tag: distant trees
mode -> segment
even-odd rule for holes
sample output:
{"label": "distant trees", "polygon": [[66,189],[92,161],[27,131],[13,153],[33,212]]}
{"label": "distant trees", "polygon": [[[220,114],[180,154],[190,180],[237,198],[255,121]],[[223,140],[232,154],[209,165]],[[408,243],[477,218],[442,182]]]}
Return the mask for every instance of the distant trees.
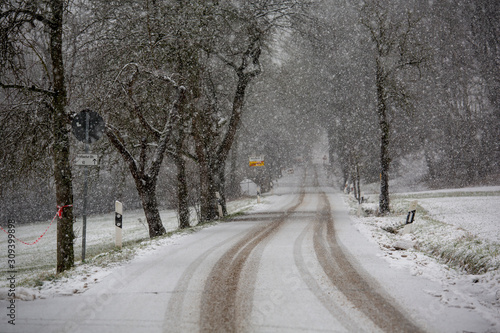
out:
{"label": "distant trees", "polygon": [[[302,80],[302,85],[307,93],[300,95],[304,104],[308,104],[316,123],[320,123],[327,133],[329,160],[331,164],[331,170],[338,174],[342,189],[346,185],[354,185],[356,199],[361,200],[360,180],[373,182],[378,180],[379,170],[376,161],[376,137],[378,132],[377,115],[373,111],[375,94],[370,88],[373,84],[373,58],[370,57],[372,48],[366,46],[366,39],[359,21],[359,8],[354,4],[341,1],[333,3],[325,1],[319,3],[315,11],[315,18],[312,29],[303,29],[302,35],[307,39],[308,47],[300,51],[303,62],[300,66],[306,74],[297,74]],[[342,8],[341,12],[335,9]]]}
{"label": "distant trees", "polygon": [[428,178],[429,182],[438,186],[449,184],[456,186],[465,186],[480,182],[500,172],[498,161],[500,150],[497,139],[500,128],[498,98],[498,84],[500,77],[498,69],[500,24],[498,20],[498,6],[496,2],[482,1],[471,3],[463,1],[454,1],[450,3],[435,3],[428,9],[433,22],[440,22],[433,30],[428,32],[433,57],[432,70],[425,79],[430,91],[425,90],[422,99],[426,103],[427,109],[426,118],[432,122],[425,125],[422,130],[422,139],[429,171]]}
{"label": "distant trees", "polygon": [[[330,112],[329,133],[331,153],[343,170],[344,181],[353,173],[348,166],[353,160],[352,156],[364,156],[369,172],[373,151],[369,144],[360,144],[358,128],[367,130],[363,136],[374,143],[375,138],[366,123],[370,110],[376,110],[378,130],[381,192],[379,207],[381,214],[389,210],[389,167],[406,155],[412,154],[412,158],[424,157],[427,167],[427,179],[429,186],[462,186],[494,179],[500,170],[497,162],[500,151],[498,141],[493,138],[499,134],[499,115],[496,94],[492,94],[498,87],[498,36],[500,29],[497,6],[489,1],[468,2],[459,0],[450,2],[410,3],[377,0],[364,2],[358,9],[360,24],[353,23],[355,5],[338,7],[331,3],[330,12],[324,8],[317,16],[322,18],[329,15],[335,17],[330,26],[322,22],[323,28],[332,34],[317,35],[316,43],[332,50],[331,54],[318,52],[318,66],[336,78],[329,84],[332,88],[327,100]],[[373,181],[372,173],[364,173],[365,181]],[[346,26],[356,33],[350,35],[345,33]],[[359,112],[347,111],[355,105]],[[328,64],[321,66],[321,61]]]}

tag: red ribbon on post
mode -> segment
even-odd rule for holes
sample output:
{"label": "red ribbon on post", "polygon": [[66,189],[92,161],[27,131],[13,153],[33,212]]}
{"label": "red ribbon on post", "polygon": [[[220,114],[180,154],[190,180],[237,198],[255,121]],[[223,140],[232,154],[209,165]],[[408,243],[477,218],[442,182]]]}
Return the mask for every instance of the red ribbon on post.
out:
{"label": "red ribbon on post", "polygon": [[58,210],[56,214],[59,218],[60,220],[62,217],[63,209],[68,207],[72,207],[72,205],[65,205],[63,206],[57,206]]}
{"label": "red ribbon on post", "polygon": [[[65,205],[63,206],[57,206],[58,210],[54,217],[47,228],[46,229],[36,240],[31,243],[28,243],[14,236],[15,239],[22,243],[26,245],[32,245],[36,244],[39,240],[41,240],[46,233],[49,229],[53,223],[56,218],[57,217],[62,218],[63,209],[65,208],[72,207],[72,205]],[[6,233],[6,234],[10,234],[7,231],[0,226],[0,229]]]}

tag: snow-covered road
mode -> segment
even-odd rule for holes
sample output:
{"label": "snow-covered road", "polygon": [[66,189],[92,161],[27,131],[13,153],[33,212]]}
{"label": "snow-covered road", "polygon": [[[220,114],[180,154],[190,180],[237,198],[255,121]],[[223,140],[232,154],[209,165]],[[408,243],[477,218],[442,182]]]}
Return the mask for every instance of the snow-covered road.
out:
{"label": "snow-covered road", "polygon": [[[304,173],[298,172],[277,188],[271,205],[262,205],[232,220],[177,239],[147,255],[141,256],[116,269],[99,283],[92,285],[85,293],[68,296],[56,296],[29,302],[17,302],[16,326],[2,327],[1,332],[219,332],[375,332],[379,331],[398,332],[477,330],[484,331],[489,327],[479,316],[465,309],[444,308],[425,290],[436,288],[435,283],[408,274],[402,271],[394,271],[377,255],[378,249],[353,228],[340,197],[328,186],[320,170],[310,169]],[[1,301],[2,308],[8,303]]]}

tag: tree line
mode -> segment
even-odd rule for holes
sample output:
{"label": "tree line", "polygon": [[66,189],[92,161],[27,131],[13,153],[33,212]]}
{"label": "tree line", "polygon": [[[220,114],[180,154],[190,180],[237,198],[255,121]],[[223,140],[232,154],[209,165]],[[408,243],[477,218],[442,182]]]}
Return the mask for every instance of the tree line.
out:
{"label": "tree line", "polygon": [[[266,154],[266,171],[252,171],[254,178],[268,184],[299,156],[310,159],[314,142],[325,138],[332,171],[338,173],[341,184],[352,183],[357,199],[361,200],[361,182],[380,182],[379,212],[390,211],[389,180],[394,178],[399,164],[408,159],[426,165],[422,181],[431,186],[464,186],[498,180],[500,151],[500,48],[499,5],[489,0],[418,1],[368,0],[357,2],[341,0],[254,0],[220,1],[144,0],[138,1],[76,0],[17,0],[0,4],[0,179],[2,186],[2,214],[21,212],[35,214],[25,201],[39,201],[40,206],[50,207],[50,200],[44,193],[55,193],[57,206],[78,202],[80,169],[72,167],[72,159],[82,146],[71,135],[70,121],[81,109],[92,109],[105,118],[105,138],[92,146],[101,158],[99,169],[92,170],[99,198],[118,197],[144,209],[151,238],[165,233],[158,210],[166,200],[177,208],[180,228],[189,227],[190,207],[195,207],[199,222],[217,218],[217,191],[225,214],[227,198],[238,193],[238,171],[251,153]],[[74,220],[79,206],[66,207],[58,224],[58,272],[73,265]],[[95,206],[107,210],[99,200],[94,199]]]}
{"label": "tree line", "polygon": [[248,86],[261,71],[260,57],[263,49],[271,46],[276,30],[289,28],[294,17],[301,16],[306,3],[302,1],[173,1],[100,1],[29,0],[3,2],[0,7],[2,115],[2,179],[18,177],[24,173],[52,174],[58,207],[65,207],[57,225],[58,239],[57,272],[65,270],[73,265],[73,176],[70,125],[72,117],[84,107],[100,112],[106,122],[106,136],[129,170],[142,203],[151,238],[166,233],[159,216],[156,192],[160,169],[165,156],[174,161],[177,168],[178,209],[181,228],[189,226],[188,194],[186,160],[194,161],[198,165],[200,214],[202,221],[216,218],[215,195],[218,191],[225,211],[225,163],[240,125]]}
{"label": "tree line", "polygon": [[368,0],[357,2],[338,0],[321,3],[310,29],[302,32],[294,47],[300,49],[300,56],[292,60],[294,76],[299,78],[288,97],[291,103],[312,117],[327,131],[330,159],[338,170],[342,188],[347,183],[352,184],[357,198],[361,201],[360,181],[367,183],[380,183],[379,212],[383,214],[389,212],[389,180],[396,177],[399,166],[406,160],[424,166],[423,175],[416,182],[424,182],[431,187],[453,186],[460,187],[478,185],[486,182],[498,183],[500,172],[500,140],[500,109],[498,101],[500,82],[500,3],[493,1],[412,1]]}

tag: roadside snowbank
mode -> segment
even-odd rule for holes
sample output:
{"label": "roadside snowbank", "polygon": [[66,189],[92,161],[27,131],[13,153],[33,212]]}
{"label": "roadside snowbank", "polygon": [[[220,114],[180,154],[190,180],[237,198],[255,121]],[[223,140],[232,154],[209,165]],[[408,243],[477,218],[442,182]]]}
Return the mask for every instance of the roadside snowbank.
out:
{"label": "roadside snowbank", "polygon": [[[396,195],[391,204],[393,213],[388,216],[379,217],[372,214],[363,217],[363,213],[376,211],[377,204],[373,202],[364,203],[360,208],[354,199],[348,196],[344,196],[345,203],[351,208],[351,219],[359,231],[369,240],[377,244],[382,251],[383,258],[395,269],[408,271],[413,275],[421,276],[438,283],[443,287],[438,290],[424,290],[429,294],[439,299],[442,306],[467,309],[478,312],[486,320],[495,325],[490,332],[500,332],[500,216],[497,212],[500,202],[499,187],[482,188],[417,192]],[[418,204],[416,218],[411,232],[404,232],[404,225],[409,207],[416,200]]]}

